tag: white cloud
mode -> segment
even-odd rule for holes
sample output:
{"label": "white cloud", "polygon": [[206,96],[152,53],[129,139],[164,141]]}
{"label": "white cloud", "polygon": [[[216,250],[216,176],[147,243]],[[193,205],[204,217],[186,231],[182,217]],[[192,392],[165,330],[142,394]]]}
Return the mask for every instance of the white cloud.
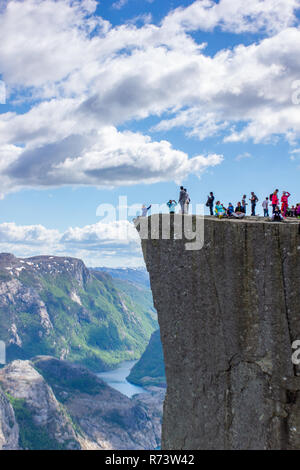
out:
{"label": "white cloud", "polygon": [[290,151],[290,159],[291,161],[295,161],[300,159],[300,148],[297,148]]}
{"label": "white cloud", "polygon": [[23,86],[43,86],[50,82],[61,80],[77,68],[82,67],[87,58],[92,58],[93,41],[89,39],[89,33],[97,27],[105,27],[105,23],[95,17],[90,16],[94,11],[98,2],[94,0],[75,1],[63,0],[56,1],[50,0],[28,0],[24,1],[10,0],[5,10],[0,16],[0,63],[4,65],[2,72],[4,81],[12,85],[19,84]]}
{"label": "white cloud", "polygon": [[58,242],[60,238],[59,230],[47,229],[41,225],[19,226],[14,223],[2,223],[0,226],[0,243],[18,243],[29,245],[39,245],[48,244],[52,245]]}
{"label": "white cloud", "polygon": [[112,5],[113,8],[118,10],[122,8],[128,3],[128,0],[119,0],[115,2]]}
{"label": "white cloud", "polygon": [[[292,103],[292,83],[300,77],[300,61],[299,56],[300,32],[296,27],[295,10],[299,5],[299,0],[271,0],[246,2],[222,0],[218,3],[206,0],[196,1],[188,7],[174,10],[158,25],[148,24],[138,27],[134,24],[126,24],[114,27],[94,14],[97,3],[93,0],[78,1],[64,0],[11,0],[0,13],[0,61],[9,94],[13,91],[19,101],[25,96],[32,109],[20,115],[11,112],[0,115],[0,182],[4,192],[27,186],[42,187],[64,185],[120,185],[182,179],[190,173],[201,174],[206,168],[221,163],[223,156],[215,155],[189,157],[185,152],[175,149],[166,138],[157,140],[135,132],[118,132],[117,126],[152,116],[162,118],[154,130],[164,132],[176,127],[184,128],[188,137],[194,137],[202,140],[212,136],[221,136],[228,142],[252,140],[257,143],[279,133],[293,143],[300,134],[300,108]],[[213,57],[205,55],[205,44],[197,44],[189,33],[197,29],[210,30],[218,26],[227,31],[267,32],[270,36],[248,46],[241,45],[233,49],[223,49]]]}
{"label": "white cloud", "polygon": [[179,8],[167,16],[164,23],[168,28],[173,29],[182,28],[187,31],[198,30],[210,31],[219,26],[222,30],[236,33],[249,32],[253,33],[263,31],[270,33],[278,32],[283,29],[296,24],[297,20],[295,14],[295,10],[299,8],[300,4],[299,0],[254,0],[247,2],[244,0],[221,0],[217,3],[210,0],[199,0],[194,2],[188,8]]}
{"label": "white cloud", "polygon": [[119,243],[127,244],[133,242],[137,242],[139,239],[137,232],[133,224],[125,220],[121,220],[108,223],[99,222],[95,224],[82,227],[69,228],[63,235],[61,241],[64,243],[80,244],[99,247],[100,244],[121,244]]}
{"label": "white cloud", "polygon": [[78,158],[68,159],[54,167],[55,180],[73,183],[82,184],[92,184],[97,185],[101,181],[102,185],[116,184],[116,185],[140,183],[148,183],[169,180],[179,181],[192,172],[198,176],[209,166],[218,165],[222,160],[222,155],[196,156],[189,159],[186,153],[173,149],[168,141],[153,142],[150,137],[130,132],[119,133],[114,127],[108,127],[98,134],[97,142]]}
{"label": "white cloud", "polygon": [[240,161],[246,159],[252,158],[252,155],[248,152],[244,152],[244,153],[237,155],[235,159],[236,161]]}
{"label": "white cloud", "polygon": [[18,256],[31,256],[45,254],[63,256],[73,256],[83,259],[88,266],[112,265],[111,264],[130,266],[134,266],[143,264],[139,238],[133,224],[125,220],[120,220],[109,223],[101,222],[83,227],[71,227],[64,232],[59,232],[58,230],[48,229],[41,225],[19,226],[14,223],[4,223],[0,224],[0,252],[11,252]]}
{"label": "white cloud", "polygon": [[[1,158],[1,146],[0,150],[0,169],[5,177],[3,181],[4,189],[9,190],[9,187],[46,187],[62,185],[92,185],[96,186],[131,185],[137,183],[149,183],[168,180],[181,181],[192,172],[199,176],[210,166],[215,166],[222,162],[223,156],[214,154],[205,156],[199,155],[189,159],[186,153],[174,149],[168,141],[153,142],[150,137],[131,132],[118,132],[115,127],[104,127],[98,131],[79,134],[73,129],[74,133],[69,134],[63,130],[69,126],[67,118],[62,126],[57,131],[57,136],[54,142],[44,143],[44,136],[50,134],[49,129],[45,134],[42,128],[40,132],[34,132],[34,125],[29,127],[34,134],[34,139],[41,145],[31,148],[32,140],[27,150],[21,149],[12,145],[2,146],[3,162]],[[52,138],[56,135],[53,129]],[[52,128],[50,123],[48,129]]]}
{"label": "white cloud", "polygon": [[[293,28],[289,28],[270,38],[265,39],[258,43],[247,46],[240,45],[232,51],[222,50],[212,59],[205,58],[206,63],[197,86],[198,93],[195,99],[199,104],[184,110],[177,111],[174,117],[163,120],[156,126],[156,130],[168,130],[179,126],[188,129],[187,134],[195,136],[201,139],[224,131],[226,141],[245,141],[251,139],[255,142],[259,142],[278,134],[284,135],[290,141],[300,136],[300,107],[293,104],[292,99],[292,84],[300,74],[300,63],[297,51],[300,43],[300,30]],[[232,125],[236,123],[240,126],[238,132]]]}

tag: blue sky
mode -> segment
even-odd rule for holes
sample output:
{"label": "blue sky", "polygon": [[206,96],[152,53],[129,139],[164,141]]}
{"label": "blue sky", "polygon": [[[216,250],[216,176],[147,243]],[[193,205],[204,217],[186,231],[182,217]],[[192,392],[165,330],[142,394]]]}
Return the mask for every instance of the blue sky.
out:
{"label": "blue sky", "polygon": [[170,198],[178,198],[178,185],[187,187],[193,203],[204,203],[210,190],[225,204],[239,201],[242,195],[255,191],[261,200],[275,188],[291,191],[293,203],[299,202],[300,151],[299,147],[300,117],[299,0],[253,0],[249,5],[239,0],[160,1],[156,0],[99,1],[91,0],[7,0],[0,9],[0,77],[6,86],[6,104],[0,104],[0,173],[2,198],[0,202],[0,251],[11,251],[18,256],[30,256],[43,253],[81,257],[88,265],[137,266],[143,263],[139,245],[130,227],[128,242],[120,241],[116,235],[120,222],[106,224],[95,213],[100,203],[118,206],[120,196],[127,196],[129,205],[147,203],[161,204]]}

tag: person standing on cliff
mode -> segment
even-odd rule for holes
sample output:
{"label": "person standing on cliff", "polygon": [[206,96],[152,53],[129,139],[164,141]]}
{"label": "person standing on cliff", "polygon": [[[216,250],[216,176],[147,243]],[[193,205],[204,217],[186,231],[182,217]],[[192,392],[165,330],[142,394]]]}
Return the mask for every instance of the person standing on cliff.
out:
{"label": "person standing on cliff", "polygon": [[243,209],[245,215],[246,215],[247,209],[247,207],[248,203],[246,201],[247,195],[244,194],[242,198],[241,205]]}
{"label": "person standing on cliff", "polygon": [[150,204],[148,208],[145,204],[142,206],[142,217],[146,217],[149,210],[150,210],[151,206]]}
{"label": "person standing on cliff", "polygon": [[167,205],[169,209],[169,213],[171,214],[175,214],[176,206],[177,206],[177,202],[174,200],[169,200],[167,203]]}
{"label": "person standing on cliff", "polygon": [[189,212],[189,205],[191,200],[188,193],[186,188],[184,188],[184,189],[186,193],[185,211],[186,214],[190,213]]}
{"label": "person standing on cliff", "polygon": [[269,199],[267,196],[266,198],[263,202],[262,205],[264,212],[264,217],[269,217],[269,212],[268,207],[269,203]]}
{"label": "person standing on cliff", "polygon": [[286,218],[286,216],[288,209],[288,198],[292,195],[289,192],[285,191],[284,190],[281,199],[282,206],[281,209],[283,217]]}
{"label": "person standing on cliff", "polygon": [[255,216],[256,214],[255,215],[256,204],[258,201],[258,199],[254,192],[251,192],[251,199],[250,197],[251,205],[251,216]]}
{"label": "person standing on cliff", "polygon": [[215,199],[213,192],[210,192],[210,196],[209,194],[207,201],[206,206],[209,207],[210,211],[210,215],[213,216],[214,199]]}
{"label": "person standing on cliff", "polygon": [[178,201],[181,207],[181,213],[184,214],[185,212],[185,205],[187,200],[187,196],[188,196],[186,191],[182,185],[180,188],[179,201]]}
{"label": "person standing on cliff", "polygon": [[279,190],[277,188],[273,193],[270,198],[271,200],[271,204],[273,208],[273,215],[274,213],[276,208],[279,203],[278,194]]}

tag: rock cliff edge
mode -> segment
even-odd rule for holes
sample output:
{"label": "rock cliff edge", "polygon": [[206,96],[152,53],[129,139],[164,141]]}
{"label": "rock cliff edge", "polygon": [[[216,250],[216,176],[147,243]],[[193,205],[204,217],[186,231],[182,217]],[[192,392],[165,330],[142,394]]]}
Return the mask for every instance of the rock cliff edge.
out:
{"label": "rock cliff edge", "polygon": [[[206,217],[204,221],[204,244],[202,249],[187,251],[184,239],[162,239],[161,235],[156,239],[142,239],[142,246],[146,265],[149,272],[154,301],[158,314],[164,353],[167,384],[167,392],[164,407],[162,449],[300,449],[300,368],[292,363],[292,343],[300,338],[300,246],[299,223],[273,223],[256,219],[234,220],[222,220]],[[153,216],[148,219],[150,224],[155,220]],[[184,216],[185,220],[191,221],[191,216]],[[183,217],[176,214],[175,221]]]}

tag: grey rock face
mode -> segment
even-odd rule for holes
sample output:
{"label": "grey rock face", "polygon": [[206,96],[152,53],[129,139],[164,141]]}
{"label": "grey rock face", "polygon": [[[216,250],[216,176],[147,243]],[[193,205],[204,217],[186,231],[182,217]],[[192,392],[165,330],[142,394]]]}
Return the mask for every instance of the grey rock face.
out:
{"label": "grey rock face", "polygon": [[53,442],[56,442],[58,446],[68,449],[80,449],[81,447],[68,417],[55,397],[53,391],[47,384],[43,378],[35,369],[30,361],[24,361],[16,360],[9,364],[4,368],[0,370],[0,383],[3,389],[14,398],[22,401],[31,415],[34,423],[42,431],[47,433]]}
{"label": "grey rock face", "polygon": [[151,394],[152,398],[145,401],[140,394],[136,399],[130,399],[107,385],[101,379],[84,367],[72,364],[49,357],[42,356],[33,359],[34,366],[41,372],[51,386],[57,399],[62,403],[72,418],[73,423],[76,423],[84,440],[94,444],[94,448],[103,449],[133,450],[144,449],[154,449],[160,444],[161,426],[161,414],[159,417],[159,406],[162,401],[155,393]]}
{"label": "grey rock face", "polygon": [[19,430],[18,425],[16,421],[14,412],[12,407],[7,398],[0,388],[0,450],[18,450]]}
{"label": "grey rock face", "polygon": [[165,389],[160,387],[150,386],[152,387],[147,387],[148,393],[143,393],[135,395],[132,399],[133,402],[143,407],[146,413],[149,417],[151,425],[153,429],[156,440],[156,446],[154,447],[159,447],[161,443],[161,427],[163,411],[163,404],[165,396]]}
{"label": "grey rock face", "polygon": [[185,240],[173,239],[142,240],[143,253],[150,276],[155,306],[158,312],[166,369],[167,391],[164,407],[162,449],[300,449],[300,368],[291,362],[293,340],[300,339],[300,239],[298,223],[272,223],[255,219],[236,220],[220,220],[206,217],[204,229],[204,247],[197,251],[186,251]]}
{"label": "grey rock face", "polygon": [[[112,449],[125,450],[154,449],[160,445],[163,391],[154,389],[148,394],[140,394],[131,399],[108,386],[101,379],[84,367],[76,365],[47,356],[39,356],[29,361],[16,360],[0,370],[0,383],[3,390],[12,397],[15,412],[4,393],[0,390],[0,449],[17,449],[21,447],[27,449],[64,449],[105,450]],[[24,437],[19,440],[19,435]]]}

